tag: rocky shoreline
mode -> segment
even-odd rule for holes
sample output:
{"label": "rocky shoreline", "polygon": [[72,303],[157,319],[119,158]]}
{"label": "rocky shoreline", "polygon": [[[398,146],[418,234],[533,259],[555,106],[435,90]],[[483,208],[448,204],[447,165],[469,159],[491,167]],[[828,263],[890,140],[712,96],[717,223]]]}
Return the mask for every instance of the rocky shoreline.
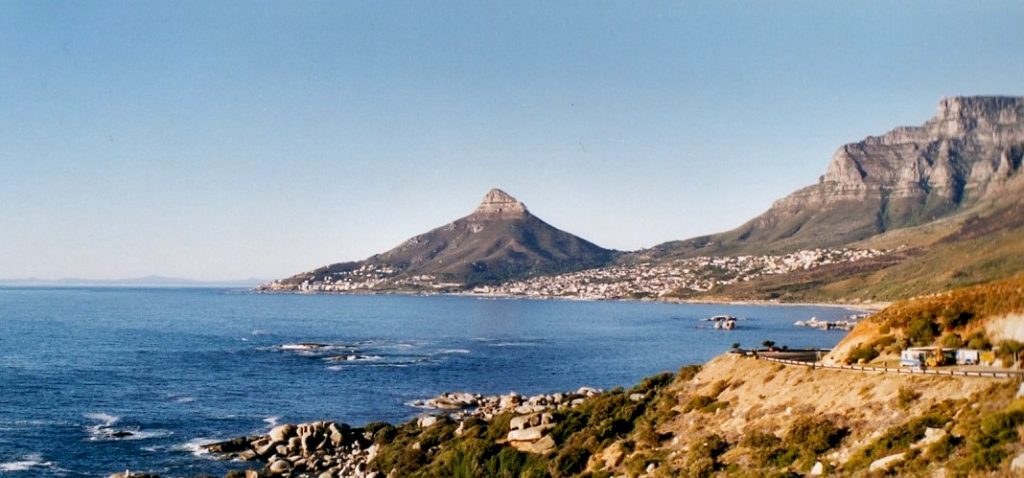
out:
{"label": "rocky shoreline", "polygon": [[[394,474],[372,469],[372,463],[380,448],[375,442],[375,434],[385,424],[371,424],[360,428],[329,421],[317,421],[307,423],[278,425],[265,435],[244,436],[204,445],[205,450],[221,459],[261,463],[260,469],[249,469],[237,474],[248,478],[265,476],[305,478],[383,478]],[[527,453],[545,454],[554,449],[555,443],[548,432],[556,426],[556,412],[570,410],[601,394],[601,389],[582,387],[576,391],[523,396],[513,392],[503,395],[485,395],[462,392],[444,393],[436,397],[410,402],[410,406],[432,411],[412,420],[419,429],[426,429],[444,423],[457,425],[456,434],[461,434],[467,423],[477,420],[489,422],[502,415],[511,415],[508,433],[501,442]],[[630,397],[638,401],[644,397]]]}
{"label": "rocky shoreline", "polygon": [[259,461],[265,463],[261,471],[247,470],[245,476],[270,476],[331,478],[335,477],[376,478],[381,474],[367,470],[369,462],[376,456],[377,446],[372,443],[372,434],[368,435],[365,430],[333,422],[320,421],[300,424],[286,424],[275,427],[266,436],[245,436],[206,445],[203,449],[222,458],[244,461]]}

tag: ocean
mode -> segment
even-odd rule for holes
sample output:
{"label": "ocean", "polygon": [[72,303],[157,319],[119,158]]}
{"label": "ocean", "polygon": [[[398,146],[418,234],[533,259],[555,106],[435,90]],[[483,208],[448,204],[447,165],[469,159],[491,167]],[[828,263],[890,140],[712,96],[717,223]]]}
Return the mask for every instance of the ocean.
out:
{"label": "ocean", "polygon": [[[242,289],[114,288],[0,288],[0,477],[104,476],[127,469],[171,476],[220,475],[241,464],[219,461],[201,452],[199,444],[246,434],[264,433],[275,424],[326,419],[359,426],[372,421],[402,422],[424,412],[407,404],[448,391],[527,394],[574,390],[582,386],[609,388],[632,385],[646,376],[705,361],[728,350],[733,342],[751,348],[768,339],[792,347],[832,347],[845,333],[794,327],[794,320],[835,319],[854,312],[838,308],[803,306],[720,305],[506,299],[449,296],[260,295]],[[740,318],[736,331],[715,330],[702,318],[727,313]],[[325,345],[312,351],[298,345],[310,342]]]}

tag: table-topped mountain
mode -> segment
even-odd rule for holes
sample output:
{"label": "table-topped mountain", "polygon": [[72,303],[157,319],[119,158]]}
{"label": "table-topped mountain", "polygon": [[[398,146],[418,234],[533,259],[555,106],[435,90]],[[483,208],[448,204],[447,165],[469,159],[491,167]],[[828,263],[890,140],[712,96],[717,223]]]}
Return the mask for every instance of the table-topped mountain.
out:
{"label": "table-topped mountain", "polygon": [[524,204],[500,189],[491,189],[471,214],[446,225],[409,239],[395,248],[362,261],[334,264],[262,286],[262,290],[314,290],[337,291],[441,289],[456,289],[546,274],[555,274],[599,267],[609,264],[617,255],[616,251],[606,249],[552,226],[530,213]]}
{"label": "table-topped mountain", "polygon": [[663,244],[649,251],[652,256],[681,256],[784,252],[810,248],[839,246],[898,229],[916,226],[969,210],[983,215],[1019,199],[1024,186],[1020,167],[1024,150],[1024,97],[978,96],[942,98],[936,115],[920,127],[898,127],[880,136],[874,136],[840,147],[817,184],[803,188],[775,202],[769,210],[732,231]]}

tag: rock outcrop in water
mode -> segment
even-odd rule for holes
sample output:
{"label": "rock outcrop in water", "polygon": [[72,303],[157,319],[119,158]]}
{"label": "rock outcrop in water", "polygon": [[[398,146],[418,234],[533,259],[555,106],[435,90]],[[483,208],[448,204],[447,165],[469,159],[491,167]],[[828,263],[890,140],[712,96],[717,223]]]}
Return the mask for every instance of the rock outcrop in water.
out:
{"label": "rock outcrop in water", "polygon": [[899,127],[879,136],[842,146],[835,153],[819,183],[799,190],[775,202],[768,211],[734,230],[724,233],[664,244],[653,249],[654,255],[699,255],[792,250],[843,245],[891,230],[919,225],[973,208],[985,208],[995,204],[1006,204],[1006,196],[1020,197],[1024,187],[1021,163],[1024,156],[1024,97],[954,97],[941,100],[936,115],[920,127]]}
{"label": "rock outcrop in water", "polygon": [[603,266],[611,262],[617,254],[552,226],[531,214],[524,204],[500,189],[491,189],[471,214],[446,225],[414,237],[391,250],[358,262],[334,264],[262,286],[261,290],[278,291],[311,291],[442,290],[460,289],[481,284],[491,284],[544,274],[554,274]]}

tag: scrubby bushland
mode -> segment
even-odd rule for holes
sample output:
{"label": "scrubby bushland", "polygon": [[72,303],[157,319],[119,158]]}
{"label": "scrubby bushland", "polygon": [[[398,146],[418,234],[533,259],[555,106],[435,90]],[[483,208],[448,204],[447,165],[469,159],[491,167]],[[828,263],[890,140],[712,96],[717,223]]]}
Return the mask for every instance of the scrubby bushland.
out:
{"label": "scrubby bushland", "polygon": [[857,363],[861,361],[870,362],[884,353],[889,353],[898,352],[899,345],[894,337],[886,335],[866,344],[859,345],[850,352],[845,360],[845,364]]}
{"label": "scrubby bushland", "polygon": [[[978,329],[978,324],[988,318],[1024,312],[1024,275],[1006,280],[954,290],[945,293],[898,302],[873,315],[868,321],[877,325],[882,336],[871,343],[858,345],[849,351],[844,359],[845,363],[854,363],[861,360],[870,361],[886,353],[893,353],[910,346],[926,346],[938,344],[947,347],[965,347],[981,350],[993,350],[993,344],[983,331]],[[1007,351],[1000,354],[1005,363],[1012,362],[1024,348],[1024,344],[1009,341],[1004,346],[995,348]]]}
{"label": "scrubby bushland", "polygon": [[547,455],[524,453],[500,444],[508,433],[511,414],[500,415],[489,422],[477,419],[465,421],[462,434],[455,435],[456,424],[446,421],[422,429],[412,422],[398,427],[375,423],[367,427],[381,450],[372,463],[373,468],[389,474],[393,469],[398,476],[421,477],[447,476],[456,477],[559,477],[576,476],[584,473],[591,457],[615,442],[624,442],[634,452],[626,466],[645,467],[652,463],[660,463],[664,455],[653,451],[660,441],[656,426],[674,416],[675,397],[663,392],[676,378],[690,380],[700,367],[684,367],[678,374],[666,373],[653,376],[629,390],[615,389],[590,398],[578,407],[556,414],[556,427],[549,432],[557,445],[555,451]]}
{"label": "scrubby bushland", "polygon": [[930,335],[933,340],[940,332],[952,332],[961,330],[979,319],[1024,311],[1024,275],[1005,280],[971,287],[957,289],[941,294],[898,302],[875,314],[871,320],[894,329],[906,330],[910,337],[925,341]]}

